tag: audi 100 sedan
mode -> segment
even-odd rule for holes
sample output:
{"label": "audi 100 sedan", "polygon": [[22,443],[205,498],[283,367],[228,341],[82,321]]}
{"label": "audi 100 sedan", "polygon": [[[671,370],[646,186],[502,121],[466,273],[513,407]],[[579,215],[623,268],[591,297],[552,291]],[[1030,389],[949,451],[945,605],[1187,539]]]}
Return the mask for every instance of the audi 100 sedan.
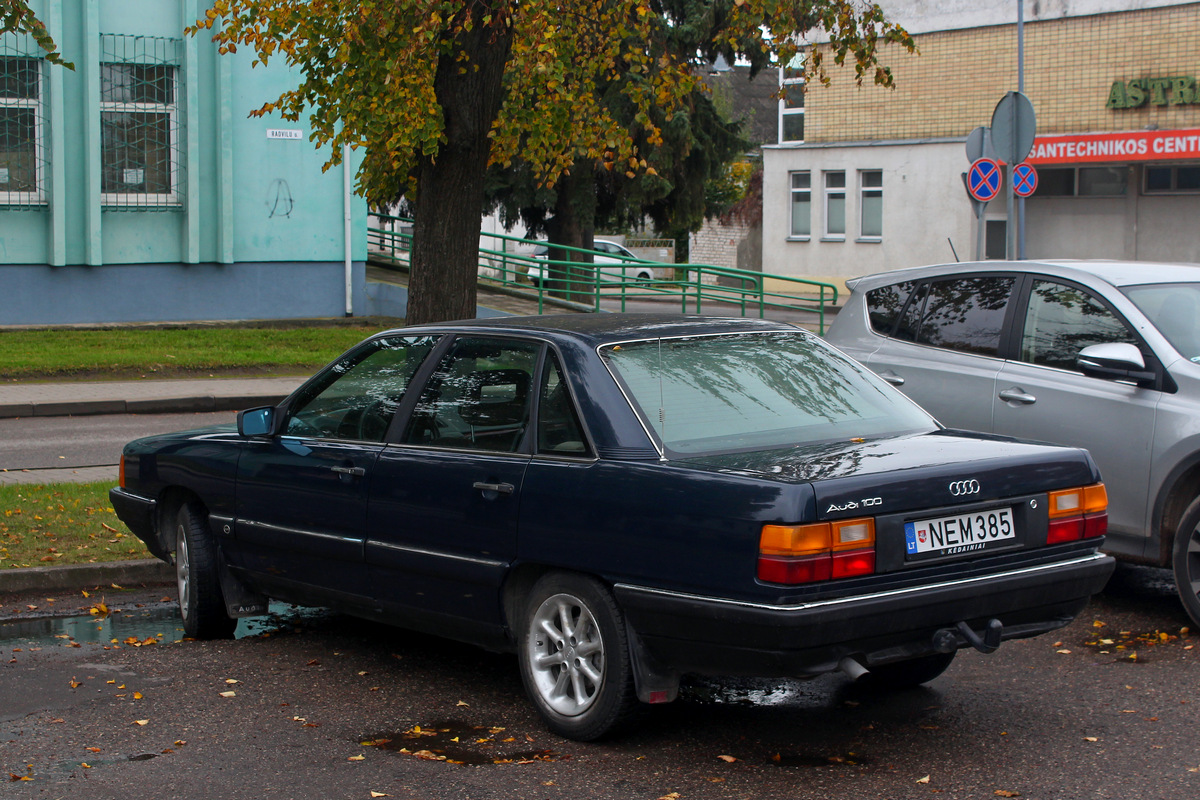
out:
{"label": "audi 100 sedan", "polygon": [[185,632],[199,638],[229,636],[237,617],[262,613],[269,598],[341,611],[515,653],[528,695],[549,727],[562,736],[589,741],[622,727],[643,704],[673,701],[682,674],[809,677],[838,670],[892,687],[925,683],[945,670],[960,647],[991,651],[1004,642],[1065,626],[1106,582],[1114,562],[1098,551],[1106,526],[1106,491],[1087,451],[945,430],[900,392],[804,330],[760,320],[600,314],[446,323],[381,332],[345,353],[276,406],[245,410],[232,425],[140,439],[124,447],[120,484],[110,495],[121,518],[158,558],[175,563]]}

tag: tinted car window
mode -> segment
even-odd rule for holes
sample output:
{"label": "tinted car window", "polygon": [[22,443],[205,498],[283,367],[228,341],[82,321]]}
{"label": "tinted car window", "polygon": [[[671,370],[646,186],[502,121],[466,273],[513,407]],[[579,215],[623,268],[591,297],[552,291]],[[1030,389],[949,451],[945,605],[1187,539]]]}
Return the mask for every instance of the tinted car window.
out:
{"label": "tinted car window", "polygon": [[437,337],[390,337],[375,340],[366,348],[340,360],[293,406],[284,431],[290,435],[382,442],[397,407],[413,375],[437,342]]}
{"label": "tinted car window", "polygon": [[993,356],[998,354],[1003,323],[1015,280],[1012,276],[987,276],[934,281],[930,283],[922,317],[914,341],[946,349],[975,354]]}
{"label": "tinted car window", "polygon": [[464,337],[457,341],[435,371],[414,411],[404,438],[405,443],[440,447],[509,452],[518,452],[530,417],[532,376],[540,347],[535,343]]}
{"label": "tinted car window", "polygon": [[904,309],[896,330],[894,336],[905,341],[916,341],[921,319],[924,311],[925,299],[928,294],[928,284],[921,284],[913,294],[912,298]]}
{"label": "tinted car window", "polygon": [[908,281],[878,288],[865,293],[869,323],[872,329],[881,334],[890,335],[895,327],[906,302],[912,292],[916,281]]}
{"label": "tinted car window", "polygon": [[1077,371],[1075,362],[1078,352],[1085,347],[1096,344],[1117,342],[1137,344],[1136,340],[1123,323],[1094,296],[1080,288],[1046,280],[1036,280],[1032,288],[1021,342],[1020,359],[1029,363]]}
{"label": "tinted car window", "polygon": [[539,402],[538,425],[538,452],[543,454],[566,455],[582,455],[587,453],[588,449],[579,419],[555,356],[551,352],[546,360]]}

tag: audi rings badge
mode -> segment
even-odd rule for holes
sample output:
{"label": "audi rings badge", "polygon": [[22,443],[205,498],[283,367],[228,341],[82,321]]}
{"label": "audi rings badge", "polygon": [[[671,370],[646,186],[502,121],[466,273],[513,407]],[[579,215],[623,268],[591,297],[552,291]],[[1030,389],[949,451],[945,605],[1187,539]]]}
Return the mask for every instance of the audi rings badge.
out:
{"label": "audi rings badge", "polygon": [[981,486],[978,480],[972,479],[968,480],[956,481],[949,484],[948,488],[952,496],[958,497],[979,494],[981,490]]}

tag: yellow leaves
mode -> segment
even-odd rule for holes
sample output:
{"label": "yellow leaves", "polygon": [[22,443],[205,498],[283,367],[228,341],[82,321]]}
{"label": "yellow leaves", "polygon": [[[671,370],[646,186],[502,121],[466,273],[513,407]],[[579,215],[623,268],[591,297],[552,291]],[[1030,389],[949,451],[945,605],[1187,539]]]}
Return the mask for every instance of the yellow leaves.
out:
{"label": "yellow leaves", "polygon": [[1009,798],[1020,797],[1020,793],[1012,791],[1002,790],[996,790],[994,793],[996,796]]}
{"label": "yellow leaves", "polygon": [[91,606],[89,610],[89,614],[101,618],[107,617],[109,613],[109,609],[104,601],[102,599],[101,601]]}
{"label": "yellow leaves", "polygon": [[138,700],[140,700],[144,698],[143,694],[139,692],[134,692],[133,697],[133,699]]}
{"label": "yellow leaves", "polygon": [[718,755],[717,758],[728,763],[732,763],[737,761],[737,758],[729,755]]}
{"label": "yellow leaves", "polygon": [[347,760],[352,762],[365,761],[365,756],[361,754],[352,756],[348,757],[347,756]]}
{"label": "yellow leaves", "polygon": [[929,784],[931,780],[931,775],[927,775],[915,781],[918,784]]}
{"label": "yellow leaves", "polygon": [[149,724],[149,719],[141,719],[139,720],[134,720],[134,724],[138,725],[143,727]]}
{"label": "yellow leaves", "polygon": [[219,696],[226,698],[231,698],[236,696],[236,692],[232,691],[226,691],[221,693],[220,691]]}

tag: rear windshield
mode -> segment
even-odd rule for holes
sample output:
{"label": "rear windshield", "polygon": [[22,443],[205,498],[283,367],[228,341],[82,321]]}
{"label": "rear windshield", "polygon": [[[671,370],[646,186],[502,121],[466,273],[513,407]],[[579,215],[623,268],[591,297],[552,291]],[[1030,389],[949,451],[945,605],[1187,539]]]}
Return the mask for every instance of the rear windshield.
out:
{"label": "rear windshield", "polygon": [[666,454],[687,455],[766,449],[828,441],[847,441],[933,430],[938,425],[908,399],[862,367],[805,333],[771,332],[649,340],[601,348],[601,355],[624,387],[647,428],[657,436]]}

